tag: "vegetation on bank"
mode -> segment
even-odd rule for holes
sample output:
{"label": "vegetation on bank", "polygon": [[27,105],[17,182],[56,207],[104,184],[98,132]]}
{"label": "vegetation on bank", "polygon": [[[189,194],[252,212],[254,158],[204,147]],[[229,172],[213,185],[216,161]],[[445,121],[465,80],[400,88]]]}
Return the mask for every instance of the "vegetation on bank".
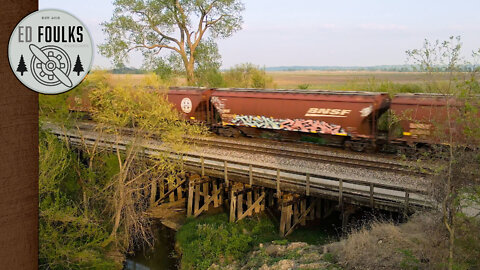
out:
{"label": "vegetation on bank", "polygon": [[[213,263],[222,266],[227,266],[235,262],[242,264],[246,263],[246,255],[261,244],[266,243],[270,243],[278,245],[285,245],[291,242],[296,242],[300,241],[318,245],[325,244],[337,238],[332,236],[333,232],[325,232],[324,228],[308,229],[299,228],[291,235],[286,238],[281,238],[278,234],[278,225],[265,215],[258,215],[230,224],[227,213],[223,213],[214,215],[202,217],[194,219],[189,219],[180,229],[175,236],[182,256],[181,264],[182,269],[208,269]],[[272,259],[272,263],[278,261]]]}

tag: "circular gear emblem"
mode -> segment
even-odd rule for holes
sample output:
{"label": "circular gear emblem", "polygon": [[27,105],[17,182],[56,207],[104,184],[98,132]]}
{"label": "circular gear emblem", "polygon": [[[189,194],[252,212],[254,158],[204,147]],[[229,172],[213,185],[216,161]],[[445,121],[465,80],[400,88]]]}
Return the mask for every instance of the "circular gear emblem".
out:
{"label": "circular gear emblem", "polygon": [[64,11],[52,9],[47,9],[31,13],[19,22],[12,33],[9,42],[8,53],[10,65],[17,78],[27,87],[37,92],[45,94],[59,94],[72,89],[82,81],[90,70],[93,60],[93,43],[90,34],[84,24],[74,16]]}
{"label": "circular gear emblem", "polygon": [[188,98],[183,98],[181,101],[181,108],[183,112],[188,114],[189,113],[191,112],[192,108],[192,101]]}

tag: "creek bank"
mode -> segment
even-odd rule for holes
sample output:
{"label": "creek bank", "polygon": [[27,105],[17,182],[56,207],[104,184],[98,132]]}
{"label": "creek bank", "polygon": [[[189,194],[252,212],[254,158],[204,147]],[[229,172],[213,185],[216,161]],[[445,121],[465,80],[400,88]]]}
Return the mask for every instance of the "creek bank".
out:
{"label": "creek bank", "polygon": [[339,265],[335,264],[335,257],[332,253],[328,253],[328,246],[316,245],[310,245],[304,242],[293,242],[289,243],[283,240],[277,240],[270,243],[261,243],[244,259],[236,261],[228,265],[213,264],[207,269],[212,270],[238,270],[258,269],[265,270],[276,270],[299,269],[326,269],[331,270],[338,269],[342,269]]}

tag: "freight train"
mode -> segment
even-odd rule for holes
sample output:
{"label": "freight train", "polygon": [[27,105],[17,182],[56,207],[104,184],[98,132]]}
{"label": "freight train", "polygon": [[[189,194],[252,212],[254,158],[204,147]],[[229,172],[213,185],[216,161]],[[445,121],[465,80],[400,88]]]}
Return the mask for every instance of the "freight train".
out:
{"label": "freight train", "polygon": [[283,140],[293,140],[308,141],[329,145],[336,145],[356,151],[414,152],[419,149],[447,142],[442,136],[447,128],[462,129],[452,119],[449,126],[447,120],[459,115],[461,104],[455,98],[437,94],[397,94],[392,98],[386,93],[354,91],[249,89],[228,88],[170,87],[167,98],[186,120],[207,125],[215,132],[224,136],[245,136],[271,138]]}
{"label": "freight train", "polygon": [[[391,98],[387,93],[356,91],[302,90],[286,90],[186,87],[171,87],[166,97],[175,109],[189,122],[206,125],[217,134],[230,137],[243,136],[268,138],[289,141],[307,141],[327,145],[339,146],[356,151],[368,151],[397,152],[412,154],[419,150],[427,149],[433,145],[440,145],[449,143],[445,136],[450,129],[454,132],[457,140],[462,137],[462,127],[456,120],[461,114],[463,104],[455,98],[439,94],[397,94]],[[88,95],[81,97],[71,97],[68,101],[71,110],[88,112],[90,107]]]}

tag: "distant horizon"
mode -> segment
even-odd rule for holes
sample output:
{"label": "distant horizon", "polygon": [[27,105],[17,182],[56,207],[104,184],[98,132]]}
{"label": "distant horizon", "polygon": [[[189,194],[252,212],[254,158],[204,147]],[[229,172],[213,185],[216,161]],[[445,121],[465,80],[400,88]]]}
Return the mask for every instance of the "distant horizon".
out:
{"label": "distant horizon", "polygon": [[[375,66],[387,63],[405,64],[407,59],[405,51],[421,47],[425,38],[429,40],[445,40],[452,36],[461,36],[464,46],[463,53],[468,56],[472,50],[480,49],[480,17],[477,12],[480,8],[480,1],[468,0],[458,1],[454,4],[446,0],[424,0],[386,1],[374,0],[356,1],[350,0],[333,2],[309,0],[298,2],[283,0],[266,0],[260,1],[244,0],[245,6],[243,28],[230,38],[218,40],[219,51],[222,57],[222,69],[226,69],[238,64],[247,62],[262,66],[276,67],[281,66]],[[63,9],[77,16],[84,22],[91,33],[96,45],[103,43],[105,38],[100,23],[110,20],[113,14],[113,1],[86,0],[77,2],[61,0],[39,0],[39,9],[52,8]],[[112,68],[111,61],[99,54],[97,49],[93,65],[105,68]],[[140,67],[143,59],[140,53],[132,53],[127,66]]]}

